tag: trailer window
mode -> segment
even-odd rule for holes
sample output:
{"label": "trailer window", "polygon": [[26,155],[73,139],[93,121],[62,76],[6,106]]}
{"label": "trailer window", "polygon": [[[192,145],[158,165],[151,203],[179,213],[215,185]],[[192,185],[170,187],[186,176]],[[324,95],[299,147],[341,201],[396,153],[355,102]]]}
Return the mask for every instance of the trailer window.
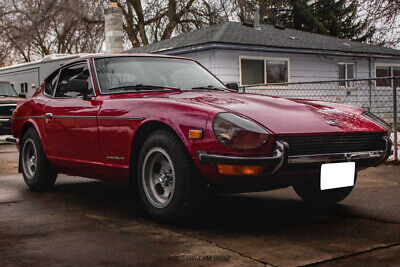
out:
{"label": "trailer window", "polygon": [[23,94],[28,92],[28,83],[21,83],[20,86],[20,92],[23,93]]}

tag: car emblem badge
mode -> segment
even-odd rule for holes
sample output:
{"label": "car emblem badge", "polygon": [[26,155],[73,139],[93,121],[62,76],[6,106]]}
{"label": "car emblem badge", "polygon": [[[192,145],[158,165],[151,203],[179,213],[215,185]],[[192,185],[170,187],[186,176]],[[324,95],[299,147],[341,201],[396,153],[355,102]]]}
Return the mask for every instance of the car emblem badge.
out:
{"label": "car emblem badge", "polygon": [[328,120],[326,121],[327,123],[328,124],[332,126],[338,126],[338,125],[335,121]]}

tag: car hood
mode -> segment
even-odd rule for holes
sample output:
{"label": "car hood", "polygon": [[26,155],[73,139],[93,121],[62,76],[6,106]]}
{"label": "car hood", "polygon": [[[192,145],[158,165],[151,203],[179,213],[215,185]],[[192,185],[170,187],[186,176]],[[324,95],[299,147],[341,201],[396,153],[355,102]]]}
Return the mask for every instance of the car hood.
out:
{"label": "car hood", "polygon": [[363,117],[358,109],[338,104],[299,100],[293,100],[262,95],[216,92],[182,92],[184,93],[169,96],[171,99],[216,107],[224,111],[236,113],[253,120],[257,122],[276,134],[301,134],[324,133],[363,132],[368,131],[385,131],[380,126]]}
{"label": "car hood", "polygon": [[0,104],[15,104],[19,102],[20,101],[24,100],[23,98],[15,97],[8,97],[0,96]]}

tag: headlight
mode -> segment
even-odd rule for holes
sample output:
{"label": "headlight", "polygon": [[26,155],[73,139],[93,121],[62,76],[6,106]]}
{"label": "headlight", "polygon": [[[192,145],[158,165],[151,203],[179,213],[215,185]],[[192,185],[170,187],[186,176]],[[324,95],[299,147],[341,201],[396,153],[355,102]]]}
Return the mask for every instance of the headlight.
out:
{"label": "headlight", "polygon": [[391,126],[385,121],[372,113],[368,111],[365,111],[361,114],[365,117],[369,119],[387,130],[388,135],[390,138],[391,132]]}
{"label": "headlight", "polygon": [[265,143],[268,139],[270,133],[259,125],[249,120],[233,114],[231,113],[219,113],[214,119],[213,124],[213,128],[216,138],[223,144],[230,147],[238,149],[253,149],[259,147]]}

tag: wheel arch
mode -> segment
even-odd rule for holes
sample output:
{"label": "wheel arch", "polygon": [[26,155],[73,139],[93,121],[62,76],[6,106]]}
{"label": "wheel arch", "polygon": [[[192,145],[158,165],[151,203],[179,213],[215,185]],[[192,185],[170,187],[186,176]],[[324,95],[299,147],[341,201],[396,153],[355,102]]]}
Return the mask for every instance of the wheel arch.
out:
{"label": "wheel arch", "polygon": [[182,132],[178,131],[172,126],[165,122],[157,120],[150,120],[152,121],[147,121],[141,124],[136,130],[132,141],[130,155],[130,185],[135,180],[138,163],[139,154],[146,138],[150,134],[158,130],[165,130],[175,135],[180,140],[182,144],[186,149],[189,155],[189,149],[188,151],[189,145],[186,139],[182,136]]}

